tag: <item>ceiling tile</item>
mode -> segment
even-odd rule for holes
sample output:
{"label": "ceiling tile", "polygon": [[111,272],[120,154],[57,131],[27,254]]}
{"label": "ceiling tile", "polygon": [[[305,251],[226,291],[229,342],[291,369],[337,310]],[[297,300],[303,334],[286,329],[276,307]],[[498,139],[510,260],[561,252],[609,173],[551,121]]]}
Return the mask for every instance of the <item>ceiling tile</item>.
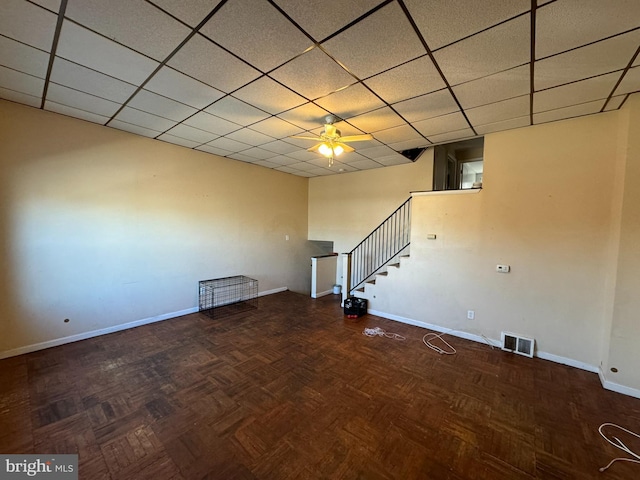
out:
{"label": "ceiling tile", "polygon": [[107,123],[110,117],[108,117],[88,112],[64,105],[49,101],[46,101],[44,107],[45,110],[51,111],[57,113],[103,125]]}
{"label": "ceiling tile", "polygon": [[469,138],[476,136],[476,134],[469,128],[459,130],[435,135],[431,135],[429,138],[434,144],[439,143],[446,143]]}
{"label": "ceiling tile", "polygon": [[535,65],[535,89],[539,90],[606,73],[625,68],[640,44],[640,29],[632,32],[586,46],[558,55],[537,61]]}
{"label": "ceiling tile", "polygon": [[1,66],[0,67],[0,87],[5,88],[33,96],[40,97],[42,96],[44,85],[44,80],[28,74],[23,73]]}
{"label": "ceiling tile", "polygon": [[197,109],[203,108],[222,97],[224,93],[201,82],[185,75],[171,68],[163,66],[144,87],[146,89],[177,101],[191,106]]}
{"label": "ceiling tile", "polygon": [[197,26],[220,2],[219,0],[152,0],[152,2],[184,22],[193,27]]}
{"label": "ceiling tile", "polygon": [[475,130],[476,130],[478,134],[483,135],[490,133],[506,130],[517,128],[525,127],[530,125],[530,119],[529,115],[525,116],[512,119],[483,125],[475,126]]}
{"label": "ceiling tile", "polygon": [[598,113],[604,104],[604,100],[596,100],[598,101],[589,102],[558,109],[533,114],[534,124],[538,124],[569,118],[591,114]]}
{"label": "ceiling tile", "polygon": [[274,156],[273,152],[264,149],[259,147],[253,147],[242,151],[242,154],[252,157],[257,160],[266,160]]}
{"label": "ceiling tile", "polygon": [[5,36],[48,52],[52,51],[51,50],[58,16],[40,7],[23,0],[2,0],[0,3],[0,32]]}
{"label": "ceiling tile", "polygon": [[399,152],[406,150],[415,148],[424,147],[430,144],[430,142],[421,137],[420,136],[420,140],[413,140],[402,142],[393,143],[389,144],[390,147]]}
{"label": "ceiling tile", "polygon": [[364,83],[368,86],[382,98],[389,103],[393,103],[441,89],[446,86],[440,75],[429,56],[425,56],[404,64],[368,79]]}
{"label": "ceiling tile", "polygon": [[300,149],[300,150],[289,153],[285,156],[295,159],[299,161],[307,161],[315,159],[321,154],[320,153],[307,151],[306,149]]}
{"label": "ceiling tile", "polygon": [[298,162],[300,163],[290,164],[289,163],[288,167],[300,171],[306,171],[311,170],[317,168],[315,165],[305,162]]}
{"label": "ceiling tile", "polygon": [[56,57],[52,68],[51,79],[52,82],[119,103],[125,102],[136,90],[135,86],[117,79],[57,57]]}
{"label": "ceiling tile", "polygon": [[349,165],[359,170],[365,170],[379,168],[384,166],[380,163],[373,160],[367,159],[363,160],[359,160],[354,162],[349,162]]}
{"label": "ceiling tile", "polygon": [[228,155],[228,158],[232,158],[232,159],[241,161],[249,163],[253,163],[256,159],[247,155],[245,155],[242,153],[235,153]]}
{"label": "ceiling tile", "polygon": [[229,151],[215,147],[208,144],[204,144],[206,145],[200,145],[200,146],[196,148],[196,150],[200,150],[205,152],[210,153],[224,157],[233,153],[235,152]]}
{"label": "ceiling tile", "polygon": [[240,152],[252,147],[249,144],[235,140],[225,137],[221,137],[207,143],[210,147],[230,152]]}
{"label": "ceiling tile", "polygon": [[452,113],[420,121],[413,124],[415,128],[430,140],[432,141],[431,136],[463,129],[469,127],[463,115],[459,112]]}
{"label": "ceiling tile", "polygon": [[273,141],[275,137],[268,136],[262,133],[256,131],[249,128],[243,128],[243,129],[230,133],[225,137],[240,142],[249,144],[255,146],[259,146]]}
{"label": "ceiling tile", "polygon": [[299,150],[299,147],[297,146],[282,140],[275,140],[277,141],[270,142],[261,146],[265,149],[276,154],[282,155]]}
{"label": "ceiling tile", "polygon": [[530,113],[530,95],[525,95],[510,99],[478,107],[465,110],[468,119],[474,126],[497,122],[527,115]]}
{"label": "ceiling tile", "polygon": [[121,121],[150,129],[159,132],[163,132],[174,126],[177,122],[128,107],[124,107],[113,120]]}
{"label": "ceiling tile", "polygon": [[409,125],[406,124],[388,129],[377,131],[374,136],[378,140],[386,144],[388,144],[415,140],[424,142],[425,139]]}
{"label": "ceiling tile", "polygon": [[442,49],[434,53],[435,59],[451,86],[476,79],[520,65],[530,62],[530,40],[529,35],[523,35],[522,31],[528,31],[530,24],[530,15],[525,15]]}
{"label": "ceiling tile", "polygon": [[48,88],[47,99],[51,101],[103,116],[110,117],[114,115],[120,106],[119,103],[114,102],[53,83],[50,83]]}
{"label": "ceiling tile", "polygon": [[190,29],[144,0],[111,0],[107,2],[103,0],[68,0],[65,16],[113,40],[159,61],[163,61],[190,33]]}
{"label": "ceiling tile", "polygon": [[59,13],[61,0],[31,0],[32,2],[42,6],[53,12],[57,14]]}
{"label": "ceiling tile", "polygon": [[396,154],[394,150],[389,147],[385,145],[380,145],[380,146],[369,148],[359,149],[357,150],[359,154],[370,159],[374,159],[375,160],[380,157],[387,157]]}
{"label": "ceiling tile", "polygon": [[439,116],[457,111],[458,107],[453,97],[447,88],[439,91],[394,104],[393,106],[408,122],[413,122]]}
{"label": "ceiling tile", "polygon": [[335,174],[338,172],[331,168],[327,168],[315,167],[315,168],[308,170],[307,173],[310,174],[318,176],[331,175]]}
{"label": "ceiling tile", "polygon": [[[184,45],[168,63],[172,67],[224,92],[230,92],[260,76],[259,72],[200,35],[195,35]],[[219,67],[224,64],[224,68]]]}
{"label": "ceiling tile", "polygon": [[285,111],[305,103],[305,99],[271,79],[267,77],[262,77],[237,91],[232,95],[262,110],[275,114]]}
{"label": "ceiling tile", "polygon": [[0,35],[0,65],[44,79],[46,75],[50,55],[42,51]]}
{"label": "ceiling tile", "polygon": [[369,133],[373,133],[377,131],[382,130],[405,124],[404,120],[389,107],[383,107],[383,108],[354,117],[349,118],[348,122],[364,132]]}
{"label": "ceiling tile", "polygon": [[[307,1],[302,2],[298,0],[275,0],[277,4],[299,25],[317,41],[322,40],[361,16],[379,4],[381,0],[327,0],[311,2]],[[330,14],[321,14],[325,12],[330,12]]]}
{"label": "ceiling tile", "polygon": [[157,131],[136,125],[131,124],[117,120],[115,120],[109,123],[109,127],[133,133],[137,135],[153,138],[159,134]]}
{"label": "ceiling tile", "polygon": [[271,73],[271,77],[309,99],[315,99],[338,90],[354,83],[355,79],[317,47],[309,51],[289,62]]}
{"label": "ceiling tile", "polygon": [[193,127],[222,136],[234,131],[239,130],[241,126],[221,118],[202,111],[184,121],[184,123]]}
{"label": "ceiling tile", "polygon": [[383,157],[376,158],[376,161],[380,163],[385,166],[391,166],[404,164],[413,163],[408,158],[396,152],[395,154]]}
{"label": "ceiling tile", "polygon": [[341,118],[349,118],[381,107],[385,104],[364,86],[358,83],[322,98],[315,101],[321,107]]}
{"label": "ceiling tile", "polygon": [[456,97],[464,109],[475,107],[530,93],[530,67],[526,65],[460,85],[453,88]]}
{"label": "ceiling tile", "polygon": [[281,165],[278,164],[267,160],[261,160],[259,161],[251,162],[255,165],[261,166],[267,168],[273,169]]}
{"label": "ceiling tile", "polygon": [[304,131],[296,126],[288,122],[276,117],[271,117],[252,125],[250,129],[272,136],[272,137],[283,138],[302,133]]}
{"label": "ceiling tile", "polygon": [[629,69],[616,89],[615,94],[617,95],[627,93],[636,92],[640,91],[640,67],[635,67],[630,69]]}
{"label": "ceiling tile", "polygon": [[586,44],[616,34],[638,27],[638,18],[640,18],[640,3],[636,0],[563,0],[550,3],[536,10],[536,59],[541,58]]}
{"label": "ceiling tile", "polygon": [[618,109],[624,101],[626,97],[626,95],[618,95],[620,96],[615,96],[611,97],[604,110],[605,111],[609,111]]}
{"label": "ceiling tile", "polygon": [[417,0],[405,0],[408,9],[430,49],[434,50],[499,23],[531,9],[531,0],[475,0],[471,2],[467,0],[448,0],[444,2]]}
{"label": "ceiling tile", "polygon": [[277,116],[305,130],[312,130],[323,124],[328,113],[327,111],[310,102],[280,114]]}
{"label": "ceiling tile", "polygon": [[269,117],[269,114],[246,103],[231,96],[226,96],[206,109],[207,112],[226,119],[243,126],[247,126]]}
{"label": "ceiling tile", "polygon": [[26,94],[9,89],[0,86],[0,98],[12,101],[26,105],[39,108],[41,104],[41,97],[38,97],[31,95]]}
{"label": "ceiling tile", "polygon": [[173,135],[202,144],[207,143],[214,139],[218,137],[218,135],[208,132],[186,125],[182,124],[178,124],[166,133]]}
{"label": "ceiling tile", "polygon": [[274,157],[269,158],[269,161],[276,164],[280,166],[285,166],[290,165],[294,163],[298,163],[298,160],[293,159],[289,157],[283,155],[279,155]]}
{"label": "ceiling tile", "polygon": [[202,33],[264,72],[271,70],[303,52],[312,45],[312,42],[275,8],[267,2],[257,2],[253,0],[235,0],[226,3],[221,8],[201,29]]}
{"label": "ceiling tile", "polygon": [[566,107],[575,104],[585,103],[593,100],[606,99],[611,92],[620,75],[619,73],[613,73],[573,83],[534,93],[534,113]]}
{"label": "ceiling tile", "polygon": [[178,122],[183,120],[189,116],[194,114],[198,111],[194,108],[146,90],[143,89],[138,92],[128,104],[131,107]]}
{"label": "ceiling tile", "polygon": [[[413,32],[411,25],[400,7],[396,2],[392,2],[358,23],[323,44],[329,53],[344,65],[361,80],[423,55],[425,51],[418,37]],[[380,54],[380,48],[384,49],[384,55]]]}
{"label": "ceiling tile", "polygon": [[146,57],[75,24],[69,21],[64,20],[57,50],[57,55],[64,58],[106,74],[137,85],[141,84],[157,68],[158,63]]}
{"label": "ceiling tile", "polygon": [[190,148],[193,148],[200,145],[200,143],[196,142],[172,135],[166,133],[157,137],[157,139],[163,141],[174,144]]}

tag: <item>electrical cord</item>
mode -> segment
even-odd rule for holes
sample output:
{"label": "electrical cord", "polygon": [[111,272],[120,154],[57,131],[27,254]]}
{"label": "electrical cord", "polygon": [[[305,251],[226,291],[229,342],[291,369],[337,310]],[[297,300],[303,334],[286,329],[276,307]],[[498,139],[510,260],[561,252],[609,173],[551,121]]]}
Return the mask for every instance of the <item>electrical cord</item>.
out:
{"label": "electrical cord", "polygon": [[598,430],[601,436],[608,442],[617,448],[622,450],[636,459],[626,458],[615,458],[609,462],[609,464],[599,469],[600,473],[608,469],[611,465],[617,461],[625,461],[640,464],[640,455],[635,453],[622,442],[619,438],[612,436],[612,437],[616,442],[613,441],[603,433],[603,427],[609,426],[617,428],[640,439],[640,435],[618,425],[611,423],[603,423]]}
{"label": "electrical cord", "polygon": [[[440,354],[453,355],[457,353],[454,347],[450,345],[447,341],[442,338],[446,333],[439,333],[441,334],[433,333],[428,333],[423,336],[423,343],[428,347]],[[432,340],[436,339],[436,338],[443,342],[445,345],[451,349],[451,351],[447,351],[440,347],[431,343]]]}
{"label": "electrical cord", "polygon": [[378,326],[374,328],[365,328],[362,334],[369,337],[379,336],[401,341],[407,340],[405,337],[396,333],[386,332]]}

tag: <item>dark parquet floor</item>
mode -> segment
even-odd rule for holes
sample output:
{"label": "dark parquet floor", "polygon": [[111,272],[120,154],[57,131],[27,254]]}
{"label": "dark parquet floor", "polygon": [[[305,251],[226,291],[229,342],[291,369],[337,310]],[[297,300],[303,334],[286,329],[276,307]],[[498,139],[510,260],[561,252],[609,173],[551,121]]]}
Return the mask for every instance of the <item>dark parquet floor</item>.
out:
{"label": "dark parquet floor", "polygon": [[[640,465],[618,462],[603,474],[597,470],[622,452],[604,442],[596,430],[602,422],[613,422],[635,431],[640,431],[640,400],[604,390],[595,374],[542,360],[516,356],[475,342],[449,337],[458,352],[455,356],[440,355],[422,345],[425,330],[368,315],[356,321],[345,319],[334,295],[315,300],[299,294],[284,292],[260,298],[258,309],[218,319],[194,314],[0,361],[0,453],[78,453],[80,479],[496,479],[640,479]],[[404,342],[361,335],[364,327],[378,327],[407,336]]]}

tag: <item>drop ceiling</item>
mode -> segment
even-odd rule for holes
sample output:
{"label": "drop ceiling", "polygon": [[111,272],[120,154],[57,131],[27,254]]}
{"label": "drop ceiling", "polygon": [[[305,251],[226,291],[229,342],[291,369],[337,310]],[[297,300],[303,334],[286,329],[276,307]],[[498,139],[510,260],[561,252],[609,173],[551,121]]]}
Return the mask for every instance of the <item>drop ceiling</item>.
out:
{"label": "drop ceiling", "polygon": [[[640,0],[627,0],[275,0],[1,0],[0,5],[0,98],[181,146],[301,176],[310,177],[409,163],[399,151],[475,137],[493,132],[619,109],[632,92],[640,91]],[[336,115],[342,135],[373,134],[373,140],[351,144],[357,149],[338,158],[330,169],[325,158],[306,150],[313,142],[289,138],[293,135],[320,133],[326,115]]]}

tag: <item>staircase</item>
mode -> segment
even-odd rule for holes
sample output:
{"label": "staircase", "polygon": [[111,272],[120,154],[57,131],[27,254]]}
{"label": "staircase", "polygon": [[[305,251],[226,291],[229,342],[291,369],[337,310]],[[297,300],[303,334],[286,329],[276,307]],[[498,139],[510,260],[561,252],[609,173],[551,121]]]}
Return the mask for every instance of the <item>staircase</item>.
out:
{"label": "staircase", "polygon": [[390,268],[400,268],[400,258],[409,256],[411,216],[411,198],[409,198],[388,217],[348,254],[347,261],[347,296],[362,294],[367,284],[375,284],[377,276],[387,276]]}

